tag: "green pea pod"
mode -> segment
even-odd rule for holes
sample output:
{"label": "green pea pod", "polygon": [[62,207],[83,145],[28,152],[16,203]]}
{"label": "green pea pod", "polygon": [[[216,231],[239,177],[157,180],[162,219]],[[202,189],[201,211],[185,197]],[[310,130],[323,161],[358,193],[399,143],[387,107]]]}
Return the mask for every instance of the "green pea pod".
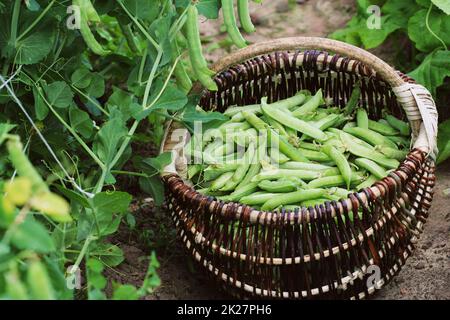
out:
{"label": "green pea pod", "polygon": [[349,164],[346,158],[343,153],[342,153],[337,149],[331,145],[324,145],[322,149],[322,151],[330,157],[336,164],[339,169],[341,176],[343,177],[347,187],[347,189],[350,189],[351,180],[352,172]]}
{"label": "green pea pod", "polygon": [[45,266],[39,261],[34,261],[28,266],[27,277],[27,283],[31,293],[32,298],[38,300],[55,300],[54,290],[53,288]]}
{"label": "green pea pod", "polygon": [[406,150],[398,150],[397,148],[393,148],[384,146],[378,146],[376,149],[386,156],[390,158],[395,159],[401,161],[405,159],[408,153],[408,151]]}
{"label": "green pea pod", "polygon": [[275,181],[268,180],[264,180],[258,183],[258,187],[263,190],[269,192],[280,193],[284,193],[294,191],[296,190],[301,186],[306,184],[300,179],[287,178],[283,178]]}
{"label": "green pea pod", "polygon": [[327,136],[323,131],[304,121],[296,118],[284,111],[283,110],[274,108],[269,105],[262,105],[261,107],[266,115],[272,118],[286,126],[304,134],[315,139],[320,142],[327,140]]}
{"label": "green pea pod", "polygon": [[368,178],[354,188],[357,190],[359,190],[370,187],[376,182],[378,181],[378,178],[373,175],[370,175]]}
{"label": "green pea pod", "polygon": [[398,135],[399,133],[397,130],[388,125],[378,121],[379,122],[372,120],[369,119],[368,124],[369,129],[370,129],[379,133],[383,135]]}
{"label": "green pea pod", "polygon": [[321,130],[324,130],[330,127],[332,127],[340,120],[341,116],[336,114],[330,114],[319,120],[314,122],[313,125]]}
{"label": "green pea pod", "polygon": [[301,117],[314,111],[322,104],[324,103],[322,90],[320,88],[315,94],[315,95],[310,98],[306,103],[292,112],[292,116],[297,117]]}
{"label": "green pea pod", "polygon": [[350,97],[344,109],[344,115],[348,116],[352,114],[357,106],[358,106],[360,97],[361,95],[361,89],[359,83],[356,83],[354,87]]}
{"label": "green pea pod", "polygon": [[314,143],[302,141],[300,143],[299,141],[298,147],[302,148],[303,149],[307,149],[313,151],[320,151],[321,147],[322,146],[318,144],[313,142]]}
{"label": "green pea pod", "polygon": [[356,158],[354,162],[357,166],[368,171],[377,178],[381,179],[387,176],[387,174],[386,170],[375,162],[369,159],[363,158]]}
{"label": "green pea pod", "polygon": [[312,207],[314,208],[317,204],[318,205],[325,203],[327,201],[329,201],[329,199],[325,198],[316,198],[318,199],[307,200],[302,202],[301,205],[307,208]]}
{"label": "green pea pod", "polygon": [[190,181],[194,176],[195,176],[201,172],[203,168],[203,165],[201,164],[195,164],[193,165],[189,165],[188,167],[187,176]]}
{"label": "green pea pod", "polygon": [[324,162],[332,160],[328,155],[323,152],[319,151],[315,151],[301,148],[298,148],[302,155],[308,159],[313,161]]}
{"label": "green pea pod", "polygon": [[304,190],[300,190],[288,193],[281,194],[267,201],[262,205],[261,210],[265,211],[269,211],[274,209],[279,206],[292,204],[312,199],[320,198],[326,194],[326,190],[322,189],[306,189]]}
{"label": "green pea pod", "polygon": [[221,174],[232,171],[235,171],[239,165],[238,163],[233,163],[235,164],[214,164],[210,165],[204,170],[203,171],[203,177],[205,181],[210,181],[220,176]]}
{"label": "green pea pod", "polygon": [[344,131],[369,143],[374,146],[387,146],[393,148],[397,148],[396,144],[386,137],[372,130],[359,127],[355,127],[353,128],[348,128],[344,129]]}
{"label": "green pea pod", "polygon": [[359,108],[356,113],[356,118],[357,126],[361,128],[368,129],[368,116],[367,111],[363,108]]}
{"label": "green pea pod", "polygon": [[247,43],[238,29],[235,15],[234,11],[233,0],[221,0],[223,17],[224,23],[227,31],[232,41],[237,47],[242,48],[246,47]]}
{"label": "green pea pod", "polygon": [[255,192],[258,188],[258,183],[254,182],[256,183],[249,183],[241,187],[235,189],[232,193],[227,196],[220,197],[221,200],[228,201],[233,201],[231,202],[239,201],[242,197],[247,196]]}
{"label": "green pea pod", "polygon": [[[338,175],[334,176],[329,176],[323,177],[310,181],[307,186],[310,188],[322,188],[337,187],[346,185],[346,181],[342,175]],[[351,184],[363,182],[364,178],[362,174],[353,172],[351,178]]]}
{"label": "green pea pod", "polygon": [[322,171],[333,168],[331,166],[323,165],[324,164],[309,163],[290,161],[280,165],[281,170],[282,169],[306,170],[317,171]]}
{"label": "green pea pod", "polygon": [[238,14],[241,25],[245,32],[250,33],[254,32],[255,28],[251,20],[250,14],[249,11],[249,7],[248,0],[238,0],[237,5],[238,3]]}
{"label": "green pea pod", "polygon": [[410,134],[410,128],[409,124],[403,121],[402,121],[395,117],[391,115],[386,115],[385,118],[387,121],[391,126],[399,131],[401,135],[405,136],[409,136]]}
{"label": "green pea pod", "polygon": [[347,122],[342,129],[343,130],[345,131],[347,128],[352,128],[357,127],[357,123],[355,122]]}
{"label": "green pea pod", "polygon": [[107,55],[111,53],[109,50],[105,50],[102,46],[96,39],[89,26],[89,17],[93,18],[92,8],[89,7],[90,1],[88,0],[73,0],[72,3],[80,8],[80,32],[86,44],[94,53],[98,55],[103,56]]}
{"label": "green pea pod", "polygon": [[221,175],[215,180],[214,180],[209,189],[209,190],[214,191],[216,191],[220,189],[226,185],[226,184],[231,178],[234,174],[234,171],[229,171],[231,172],[226,172]]}
{"label": "green pea pod", "polygon": [[244,159],[242,163],[238,167],[231,178],[220,190],[221,191],[230,191],[235,189],[236,187],[241,181],[245,176],[251,164],[253,163],[256,151],[256,147],[254,143],[250,143],[250,144],[244,156]]}
{"label": "green pea pod", "polygon": [[191,60],[192,68],[194,73],[202,85],[206,87],[209,91],[217,91],[218,89],[217,85],[210,77],[214,73],[207,68],[207,64],[205,59],[202,53],[202,49],[200,37],[198,27],[198,12],[196,6],[190,5],[187,10],[187,20],[185,24],[186,36],[188,43],[189,56]]}
{"label": "green pea pod", "polygon": [[249,205],[260,205],[278,195],[275,193],[258,192],[241,198],[238,202]]}
{"label": "green pea pod", "polygon": [[281,153],[279,151],[277,148],[271,148],[270,151],[270,157],[274,162],[278,164],[282,164],[288,162],[290,159],[288,157]]}
{"label": "green pea pod", "polygon": [[5,273],[4,277],[5,281],[6,292],[8,296],[8,298],[15,300],[28,300],[29,298],[27,290],[25,286],[22,282],[20,278],[20,275],[17,270],[10,270],[9,272]]}
{"label": "green pea pod", "polygon": [[257,130],[261,132],[267,132],[268,140],[269,144],[273,140],[278,142],[279,150],[287,156],[292,160],[302,162],[309,162],[309,160],[305,157],[293,146],[283,137],[279,135],[273,130],[271,130],[268,124],[263,121],[254,114],[249,112],[243,111],[243,114],[246,120]]}
{"label": "green pea pod", "polygon": [[237,106],[232,106],[227,108],[227,110],[225,110],[224,115],[229,116],[227,117],[232,117],[242,112],[243,111],[245,111],[257,114],[261,114],[262,112],[260,104],[253,104],[255,105]]}
{"label": "green pea pod", "polygon": [[410,142],[407,138],[400,136],[387,136],[387,138],[394,142],[397,146],[405,147],[405,148],[409,147],[410,143]]}
{"label": "green pea pod", "polygon": [[251,182],[258,182],[264,180],[274,180],[282,178],[291,177],[295,177],[299,178],[303,180],[312,180],[317,178],[321,176],[323,172],[317,171],[304,170],[282,169],[275,169],[271,170],[262,171],[254,177],[252,178]]}
{"label": "green pea pod", "polygon": [[346,134],[341,134],[341,139],[344,144],[349,151],[351,153],[358,157],[367,158],[379,164],[384,167],[391,169],[397,168],[400,163],[394,159],[388,158],[381,153],[369,148],[368,148],[356,143],[350,139],[348,137]]}

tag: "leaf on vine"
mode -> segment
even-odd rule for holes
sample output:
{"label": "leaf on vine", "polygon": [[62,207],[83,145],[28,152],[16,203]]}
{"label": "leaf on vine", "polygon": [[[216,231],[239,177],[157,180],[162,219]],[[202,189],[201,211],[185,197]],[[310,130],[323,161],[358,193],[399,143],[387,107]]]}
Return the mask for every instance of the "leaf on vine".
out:
{"label": "leaf on vine", "polygon": [[437,161],[438,164],[444,161],[449,158],[450,158],[450,119],[443,122],[439,125],[438,136],[438,143],[439,155]]}
{"label": "leaf on vine", "polygon": [[[426,22],[427,9],[418,10],[409,20],[408,25],[408,35],[415,44],[418,50],[426,52],[430,52],[437,48],[442,47],[441,41],[431,34],[427,27]],[[450,16],[447,16],[436,10],[432,10],[429,17],[428,21],[430,29],[448,46],[450,45]]]}
{"label": "leaf on vine", "polygon": [[62,108],[66,108],[72,103],[73,99],[73,93],[70,87],[63,81],[56,81],[46,86],[45,85],[44,90],[48,99],[49,104],[55,107]]}
{"label": "leaf on vine", "polygon": [[450,76],[450,51],[438,50],[427,56],[423,62],[415,69],[409,75],[417,81],[429,89],[435,97],[436,92],[436,88],[443,84],[445,77]]}

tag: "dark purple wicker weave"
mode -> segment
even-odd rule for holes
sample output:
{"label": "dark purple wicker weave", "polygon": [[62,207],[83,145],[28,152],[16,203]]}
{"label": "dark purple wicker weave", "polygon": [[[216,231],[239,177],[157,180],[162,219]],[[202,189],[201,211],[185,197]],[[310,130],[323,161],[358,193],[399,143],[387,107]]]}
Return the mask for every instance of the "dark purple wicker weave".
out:
{"label": "dark purple wicker weave", "polygon": [[[352,194],[348,198],[294,211],[260,212],[240,203],[227,203],[199,194],[176,173],[164,174],[168,204],[180,237],[188,250],[208,274],[234,295],[267,298],[365,298],[391,280],[400,270],[411,253],[427,218],[432,199],[435,180],[435,164],[422,150],[413,149],[397,169],[371,187]],[[371,119],[380,119],[382,108],[387,108],[397,117],[405,119],[405,115],[388,83],[368,65],[356,60],[323,51],[310,50],[306,51],[278,51],[253,57],[221,71],[215,78],[219,92],[202,91],[200,105],[206,110],[224,111],[229,105],[242,105],[258,103],[266,95],[270,102],[289,97],[304,88],[314,92],[321,87],[325,96],[331,98],[336,106],[344,107],[356,82],[361,81],[362,104]],[[173,122],[168,128],[169,133],[181,125]],[[162,150],[170,151],[173,146],[167,141]],[[377,270],[381,271],[379,281],[375,282]],[[353,211],[353,222],[348,218],[349,211]],[[363,211],[361,219],[357,214],[359,207]],[[403,76],[405,82],[413,81]]]}

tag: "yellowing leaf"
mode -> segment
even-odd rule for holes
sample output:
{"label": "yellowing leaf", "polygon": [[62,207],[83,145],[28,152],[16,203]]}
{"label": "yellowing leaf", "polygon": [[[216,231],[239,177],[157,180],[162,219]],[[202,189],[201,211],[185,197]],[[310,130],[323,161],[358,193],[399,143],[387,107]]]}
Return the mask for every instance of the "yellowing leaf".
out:
{"label": "yellowing leaf", "polygon": [[31,207],[36,210],[45,214],[54,220],[60,222],[71,222],[72,219],[69,213],[70,211],[70,207],[66,200],[58,195],[50,192],[44,192],[33,196],[30,202]]}
{"label": "yellowing leaf", "polygon": [[24,177],[19,177],[5,185],[5,190],[6,198],[14,204],[18,206],[23,206],[30,199],[32,191],[32,183],[28,178]]}

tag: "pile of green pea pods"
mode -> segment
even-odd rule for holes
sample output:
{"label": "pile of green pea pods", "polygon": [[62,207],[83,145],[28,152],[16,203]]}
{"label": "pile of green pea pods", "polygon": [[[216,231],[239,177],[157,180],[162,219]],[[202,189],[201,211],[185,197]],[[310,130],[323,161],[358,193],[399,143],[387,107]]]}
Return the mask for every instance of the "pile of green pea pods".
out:
{"label": "pile of green pea pods", "polygon": [[307,91],[300,91],[295,96],[269,104],[266,98],[262,99],[260,104],[230,107],[224,113],[230,119],[217,127],[192,136],[185,148],[185,154],[190,161],[188,168],[188,177],[200,193],[226,201],[240,202],[261,210],[293,209],[300,206],[313,206],[328,200],[338,200],[353,192],[372,185],[376,181],[386,176],[390,170],[396,169],[408,152],[410,144],[410,128],[407,123],[385,112],[382,119],[376,121],[369,119],[366,110],[359,106],[360,96],[360,89],[356,86],[345,108],[340,108],[326,105],[321,89],[312,94]]}

